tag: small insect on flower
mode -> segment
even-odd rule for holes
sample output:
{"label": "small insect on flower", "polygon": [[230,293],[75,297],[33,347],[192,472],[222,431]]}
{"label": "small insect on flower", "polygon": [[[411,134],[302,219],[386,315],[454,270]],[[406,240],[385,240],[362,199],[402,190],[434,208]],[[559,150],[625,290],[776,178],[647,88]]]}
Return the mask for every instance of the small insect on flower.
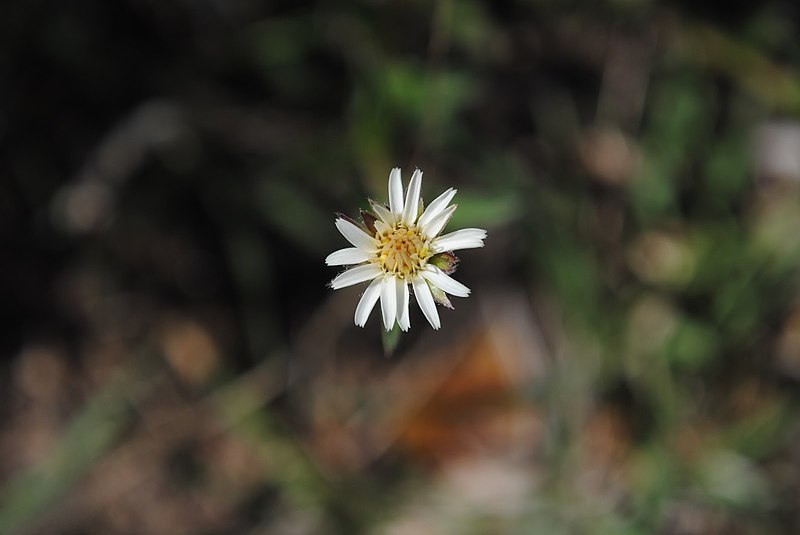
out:
{"label": "small insect on flower", "polygon": [[450,277],[457,265],[459,259],[451,252],[455,250],[483,247],[487,233],[484,229],[468,228],[440,235],[458,205],[448,206],[457,192],[452,187],[435,199],[425,209],[420,197],[422,173],[418,168],[414,171],[404,198],[400,168],[393,168],[389,175],[389,206],[369,200],[374,213],[362,211],[362,222],[358,223],[347,216],[339,214],[334,225],[353,246],[333,252],[325,259],[328,266],[351,266],[332,280],[330,285],[334,290],[370,281],[355,310],[355,324],[362,328],[380,298],[384,327],[388,332],[397,323],[403,332],[410,328],[409,309],[410,285],[425,317],[434,329],[441,328],[436,303],[452,308],[447,294],[460,297],[468,297],[470,289]]}

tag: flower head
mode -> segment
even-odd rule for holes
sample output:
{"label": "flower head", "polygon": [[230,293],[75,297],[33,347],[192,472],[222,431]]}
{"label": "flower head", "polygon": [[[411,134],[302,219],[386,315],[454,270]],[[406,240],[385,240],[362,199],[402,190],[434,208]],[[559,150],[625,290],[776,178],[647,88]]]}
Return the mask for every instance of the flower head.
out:
{"label": "flower head", "polygon": [[424,315],[434,329],[441,327],[436,302],[452,309],[447,294],[466,298],[470,292],[468,288],[450,277],[459,261],[451,251],[462,249],[483,247],[486,231],[482,229],[468,228],[440,235],[458,205],[449,205],[457,191],[451,187],[425,207],[420,198],[422,173],[418,168],[413,174],[404,196],[400,168],[393,168],[389,176],[389,206],[370,201],[373,212],[362,212],[362,224],[344,215],[338,216],[334,225],[353,246],[333,252],[326,259],[326,264],[332,266],[346,265],[351,267],[334,278],[329,285],[335,290],[371,280],[355,309],[355,324],[363,327],[376,303],[380,299],[384,326],[388,332],[396,322],[404,332],[410,328],[409,309],[410,285]]}

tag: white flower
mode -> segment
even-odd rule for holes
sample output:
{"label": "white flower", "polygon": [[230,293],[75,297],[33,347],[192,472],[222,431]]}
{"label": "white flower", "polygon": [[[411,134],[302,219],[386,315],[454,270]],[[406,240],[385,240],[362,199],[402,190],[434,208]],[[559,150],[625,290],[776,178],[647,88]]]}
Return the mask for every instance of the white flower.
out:
{"label": "white flower", "polygon": [[422,173],[418,168],[413,174],[404,199],[400,168],[393,168],[389,176],[389,206],[370,201],[374,213],[362,212],[363,226],[342,214],[335,221],[336,228],[354,246],[333,252],[325,260],[329,266],[353,265],[331,281],[330,286],[335,290],[371,280],[355,310],[355,324],[363,328],[376,302],[380,299],[384,326],[387,331],[392,329],[396,321],[403,332],[410,328],[409,309],[410,285],[424,315],[434,329],[439,329],[441,324],[435,302],[451,307],[446,294],[466,298],[471,290],[450,277],[458,260],[451,252],[455,250],[483,247],[487,232],[483,229],[467,228],[439,236],[458,205],[448,206],[457,192],[452,187],[432,201],[424,210],[420,198]]}

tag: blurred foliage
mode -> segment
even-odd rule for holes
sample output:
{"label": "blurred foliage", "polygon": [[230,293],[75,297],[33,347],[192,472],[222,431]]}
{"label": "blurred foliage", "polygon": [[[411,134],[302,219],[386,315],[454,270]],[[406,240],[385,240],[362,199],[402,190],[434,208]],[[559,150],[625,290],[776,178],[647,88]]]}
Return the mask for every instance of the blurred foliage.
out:
{"label": "blurred foliage", "polygon": [[[85,2],[0,5],[0,216],[3,397],[0,533],[680,533],[794,533],[800,531],[800,396],[800,30],[800,9],[792,2],[553,2],[548,0],[359,2]],[[451,186],[459,189],[452,226],[488,228],[487,249],[464,252],[458,276],[475,292],[443,316],[443,331],[431,334],[416,310],[409,335],[381,335],[374,316],[363,331],[350,325],[357,292],[329,292],[324,256],[344,243],[331,223],[337,210],[354,215],[372,198],[385,201],[386,174],[394,165],[425,170],[425,199]]]}

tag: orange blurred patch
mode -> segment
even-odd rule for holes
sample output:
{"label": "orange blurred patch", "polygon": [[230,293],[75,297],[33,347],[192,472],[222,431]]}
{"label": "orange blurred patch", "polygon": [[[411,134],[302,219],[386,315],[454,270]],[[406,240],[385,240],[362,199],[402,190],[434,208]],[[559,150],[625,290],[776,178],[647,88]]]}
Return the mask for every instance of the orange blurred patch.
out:
{"label": "orange blurred patch", "polygon": [[539,408],[522,394],[545,376],[549,361],[539,327],[525,296],[515,292],[497,292],[473,309],[479,317],[450,331],[449,338],[443,333],[433,333],[420,339],[403,358],[392,362],[376,361],[371,354],[360,361],[350,358],[340,361],[329,360],[299,392],[298,400],[306,404],[310,427],[306,442],[309,453],[327,474],[333,475],[362,470],[391,449],[421,466],[438,467],[457,460],[510,455],[516,459],[535,452],[540,441],[543,417]]}
{"label": "orange blurred patch", "polygon": [[[435,466],[472,454],[506,453],[513,449],[532,449],[541,434],[541,415],[539,411],[522,400],[519,394],[521,376],[513,376],[504,361],[509,355],[500,355],[488,329],[484,328],[460,349],[465,351],[459,362],[424,406],[408,418],[398,438],[397,448],[423,464]],[[518,353],[511,358],[520,358]]]}
{"label": "orange blurred patch", "polygon": [[207,384],[219,368],[220,360],[218,347],[208,330],[194,320],[186,318],[169,318],[163,325],[161,335],[161,347],[166,359],[173,370],[184,383],[197,387]]}

